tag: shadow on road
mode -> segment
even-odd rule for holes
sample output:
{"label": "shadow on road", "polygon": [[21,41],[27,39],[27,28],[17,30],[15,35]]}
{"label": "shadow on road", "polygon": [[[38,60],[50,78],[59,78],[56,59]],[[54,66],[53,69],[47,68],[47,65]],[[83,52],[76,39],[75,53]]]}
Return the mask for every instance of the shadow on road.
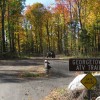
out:
{"label": "shadow on road", "polygon": [[[46,80],[52,79],[63,78],[67,78],[74,77],[74,73],[69,72],[71,73],[69,73],[68,68],[68,62],[66,61],[56,61],[58,60],[54,61],[50,61],[50,65],[52,68],[49,76],[43,75],[45,76],[39,77],[20,77],[20,74],[24,72],[20,70],[14,70],[19,68],[21,67],[22,68],[26,68],[32,65],[33,66],[35,65],[37,70],[38,66],[37,68],[38,65],[42,65],[44,64],[43,60],[37,60],[33,59],[31,60],[0,60],[0,83],[19,83],[31,81]],[[2,70],[5,69],[7,70]],[[12,68],[13,70],[11,70]]]}
{"label": "shadow on road", "polygon": [[28,81],[24,78],[20,78],[19,75],[20,72],[10,72],[4,73],[6,72],[0,72],[0,83],[17,83],[24,82]]}
{"label": "shadow on road", "polygon": [[52,78],[63,78],[72,77],[74,75],[69,74],[65,74],[60,72],[52,72],[50,76]]}
{"label": "shadow on road", "polygon": [[54,72],[52,73],[48,76],[45,75],[41,77],[20,77],[20,74],[24,72],[18,71],[13,71],[15,72],[11,71],[5,72],[0,71],[0,83],[20,83],[32,81],[44,80],[55,79],[60,78],[64,78],[73,77],[73,75],[66,75],[62,73],[57,73],[59,72],[55,73]]}
{"label": "shadow on road", "polygon": [[0,60],[0,66],[24,66],[35,65],[39,65],[43,64],[43,60],[33,60],[29,59],[31,60]]}

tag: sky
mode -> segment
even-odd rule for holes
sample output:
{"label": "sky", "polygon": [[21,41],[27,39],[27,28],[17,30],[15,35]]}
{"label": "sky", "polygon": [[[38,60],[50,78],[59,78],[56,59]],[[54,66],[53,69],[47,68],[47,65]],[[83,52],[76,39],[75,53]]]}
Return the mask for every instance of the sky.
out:
{"label": "sky", "polygon": [[49,6],[49,5],[54,3],[56,1],[54,0],[26,0],[26,5],[32,5],[32,4],[37,2],[41,3],[45,6]]}

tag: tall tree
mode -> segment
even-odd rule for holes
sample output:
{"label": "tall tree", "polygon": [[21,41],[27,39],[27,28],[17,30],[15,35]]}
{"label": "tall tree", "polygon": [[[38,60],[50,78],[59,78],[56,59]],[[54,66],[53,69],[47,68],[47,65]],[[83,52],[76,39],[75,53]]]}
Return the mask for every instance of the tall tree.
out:
{"label": "tall tree", "polygon": [[10,51],[13,53],[16,52],[16,46],[15,48],[16,44],[16,42],[15,38],[16,40],[15,32],[18,32],[19,28],[18,30],[18,26],[20,25],[20,20],[22,16],[22,11],[24,8],[24,4],[25,0],[15,0],[11,1],[13,0],[8,0],[8,4],[7,7],[8,5],[8,10],[6,11],[8,11],[7,15],[8,19],[7,18],[8,22],[8,30],[9,38],[10,44],[9,42],[10,47]]}
{"label": "tall tree", "polygon": [[6,4],[6,0],[1,0],[0,3],[1,11],[1,15],[2,27],[2,52],[5,52],[6,51],[5,46],[5,31],[4,33],[5,27],[4,23],[5,19],[5,16],[4,18],[5,14]]}
{"label": "tall tree", "polygon": [[[66,6],[65,2],[62,0],[56,0],[56,4],[57,3],[54,10],[55,11],[55,15],[57,15],[56,17],[58,20],[56,20],[56,23],[58,28],[57,32],[58,30],[57,34],[59,35],[57,35],[58,39],[58,48],[59,52],[63,51],[66,56],[66,54],[68,45],[67,42],[68,41],[67,38],[68,37],[67,30],[67,26],[66,26],[68,22],[69,17],[68,19],[69,14],[68,9]],[[59,18],[57,17],[58,16],[59,16]]]}
{"label": "tall tree", "polygon": [[26,17],[29,21],[32,26],[32,29],[36,31],[34,31],[35,35],[35,43],[37,52],[42,52],[43,50],[43,46],[42,42],[43,40],[42,33],[43,35],[42,30],[43,20],[43,16],[45,12],[45,8],[44,8],[43,4],[39,3],[36,3],[31,6],[27,8],[29,9],[26,10]]}

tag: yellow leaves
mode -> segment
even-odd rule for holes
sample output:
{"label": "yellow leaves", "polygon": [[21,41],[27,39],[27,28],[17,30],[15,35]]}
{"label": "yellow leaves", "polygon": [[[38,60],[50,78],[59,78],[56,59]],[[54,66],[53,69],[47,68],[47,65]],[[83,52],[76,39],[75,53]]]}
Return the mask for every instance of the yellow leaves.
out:
{"label": "yellow leaves", "polygon": [[27,6],[27,7],[24,13],[26,14],[24,15],[28,15],[30,13],[31,7],[32,6]]}
{"label": "yellow leaves", "polygon": [[85,2],[82,2],[81,9],[81,19],[83,24],[84,22],[84,25],[89,26],[93,26],[93,25],[97,19],[98,14],[100,14],[99,12],[100,12],[99,8],[100,9],[99,5],[100,6],[100,4],[98,2],[98,0],[87,0],[87,2],[83,1]]}
{"label": "yellow leaves", "polygon": [[96,19],[96,17],[94,13],[93,12],[89,12],[91,13],[87,16],[86,20],[87,24],[92,25]]}

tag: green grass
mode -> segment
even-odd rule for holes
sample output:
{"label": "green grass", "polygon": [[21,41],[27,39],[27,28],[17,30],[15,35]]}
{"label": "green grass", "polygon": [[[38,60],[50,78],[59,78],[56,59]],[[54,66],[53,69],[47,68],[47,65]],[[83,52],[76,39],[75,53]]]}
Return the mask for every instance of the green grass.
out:
{"label": "green grass", "polygon": [[21,73],[21,77],[41,77],[45,75],[42,73],[34,73],[26,72],[22,74]]}

